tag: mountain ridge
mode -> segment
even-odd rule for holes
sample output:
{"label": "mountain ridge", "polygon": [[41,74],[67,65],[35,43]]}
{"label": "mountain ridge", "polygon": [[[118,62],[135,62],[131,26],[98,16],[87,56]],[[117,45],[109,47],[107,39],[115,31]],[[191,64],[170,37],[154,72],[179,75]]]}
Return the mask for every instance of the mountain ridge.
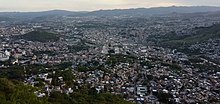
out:
{"label": "mountain ridge", "polygon": [[143,8],[137,8],[123,9],[99,10],[88,12],[90,11],[76,11],[58,10],[54,10],[35,12],[0,12],[0,16],[9,16],[28,17],[28,16],[33,17],[38,17],[51,15],[58,16],[117,16],[126,15],[130,16],[143,15],[151,16],[152,15],[162,14],[177,13],[187,13],[206,12],[213,12],[220,11],[220,7],[210,6],[171,6],[169,7],[161,7]]}

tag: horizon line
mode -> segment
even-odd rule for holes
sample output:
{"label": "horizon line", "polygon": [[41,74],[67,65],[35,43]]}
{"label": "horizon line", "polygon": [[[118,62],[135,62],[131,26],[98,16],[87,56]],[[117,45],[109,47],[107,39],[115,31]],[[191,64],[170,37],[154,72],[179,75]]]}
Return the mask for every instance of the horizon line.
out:
{"label": "horizon line", "polygon": [[36,10],[30,11],[25,11],[21,10],[17,11],[15,10],[9,11],[11,10],[7,11],[7,10],[5,11],[1,11],[0,9],[0,13],[23,13],[36,12],[40,12],[55,11],[62,11],[77,12],[89,12],[102,11],[106,11],[110,10],[108,11],[115,10],[122,10],[137,9],[149,9],[158,8],[162,8],[177,7],[211,7],[220,8],[220,6],[207,6],[203,5],[193,6],[194,5],[188,6],[190,5],[186,6],[178,6],[175,5],[171,6],[162,6],[148,7],[138,7],[124,8],[107,9],[102,9],[90,10],[92,11],[88,10],[77,10],[73,11],[75,10],[63,9],[55,9],[57,8],[51,9],[41,10],[37,11],[39,10],[34,11]]}

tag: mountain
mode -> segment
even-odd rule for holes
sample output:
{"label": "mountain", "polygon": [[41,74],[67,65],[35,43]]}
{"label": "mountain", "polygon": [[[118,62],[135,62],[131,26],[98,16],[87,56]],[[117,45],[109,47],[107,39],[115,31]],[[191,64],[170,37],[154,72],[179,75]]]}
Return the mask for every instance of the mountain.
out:
{"label": "mountain", "polygon": [[148,16],[155,15],[165,14],[176,13],[189,13],[206,12],[211,12],[220,11],[220,7],[203,6],[188,6],[190,7],[182,6],[178,7],[174,6],[170,7],[162,7],[146,8],[129,9],[123,9],[107,10],[101,10],[87,13],[87,15],[100,16],[118,16],[122,15],[129,16],[139,16],[144,15]]}
{"label": "mountain", "polygon": [[12,17],[33,17],[31,18],[46,16],[58,16],[73,15],[78,14],[81,12],[76,12],[61,10],[52,10],[50,11],[36,12],[0,12],[0,16],[2,16],[7,17],[5,16]]}
{"label": "mountain", "polygon": [[39,12],[0,12],[0,17],[20,18],[32,18],[48,16],[97,16],[99,17],[104,16],[108,17],[106,16],[146,16],[159,15],[175,13],[189,13],[208,12],[213,12],[220,11],[220,7],[204,6],[182,6],[176,7],[178,6],[174,6],[170,7],[163,7],[145,8],[127,9],[123,9],[105,10],[101,10],[89,12],[77,12],[61,10],[55,10]]}
{"label": "mountain", "polygon": [[18,21],[22,22],[27,21],[31,22],[30,21],[42,19],[49,18],[57,17],[62,16],[66,16],[70,15],[72,16],[76,16],[80,14],[82,14],[85,12],[75,12],[63,10],[50,10],[50,11],[34,12],[0,12],[0,21],[10,20],[11,21]]}

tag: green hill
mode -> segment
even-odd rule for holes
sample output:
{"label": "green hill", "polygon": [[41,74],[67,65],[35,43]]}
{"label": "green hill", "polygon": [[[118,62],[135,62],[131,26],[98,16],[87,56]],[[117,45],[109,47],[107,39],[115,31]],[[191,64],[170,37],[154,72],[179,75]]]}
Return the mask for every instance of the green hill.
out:
{"label": "green hill", "polygon": [[[96,88],[92,88],[88,85],[79,86],[79,87],[79,89],[75,89],[75,86],[78,86],[76,83],[73,83],[72,88],[73,86],[74,92],[70,94],[67,94],[54,91],[50,92],[50,96],[39,98],[33,92],[38,91],[42,88],[38,87],[33,87],[29,85],[24,85],[22,81],[25,77],[23,66],[17,66],[17,65],[12,67],[4,69],[5,70],[0,70],[0,104],[134,104],[132,103],[124,100],[122,96],[109,93],[105,92],[101,93],[97,93]],[[49,66],[44,66],[28,65],[26,68],[26,72],[30,75],[36,73],[42,72],[38,69],[40,69],[43,67],[47,67]],[[57,76],[63,76],[63,77],[65,81],[69,80],[68,81],[72,80],[74,76],[68,71],[59,71],[61,72],[56,72]],[[68,63],[64,64],[62,64],[55,67],[59,68],[68,67]]]}
{"label": "green hill", "polygon": [[46,98],[37,98],[37,97],[34,93],[34,92],[36,89],[30,86],[24,85],[20,82],[16,81],[12,82],[12,81],[5,78],[0,78],[0,104],[50,104],[47,100]]}
{"label": "green hill", "polygon": [[210,39],[213,39],[220,38],[220,24],[218,24],[208,27],[202,27],[196,28],[194,29],[195,33],[191,35],[183,36],[179,36],[173,32],[164,36],[160,37],[159,40],[161,41],[160,44],[162,46],[173,48],[176,48],[182,46],[188,46],[193,44],[205,42]]}
{"label": "green hill", "polygon": [[51,92],[51,95],[48,97],[39,98],[33,93],[38,89],[31,86],[25,85],[18,81],[12,81],[5,78],[0,78],[0,104],[133,104],[133,103],[123,100],[123,98],[121,96],[115,95],[108,93],[103,93],[99,94],[95,93],[95,91],[91,89],[83,88],[80,90],[78,90],[73,93],[69,95],[63,93],[57,92]]}
{"label": "green hill", "polygon": [[58,41],[59,40],[59,36],[57,34],[51,33],[44,31],[33,31],[31,32],[30,32],[19,37],[21,39],[23,39],[31,41],[33,41],[46,42],[53,41],[51,42]]}

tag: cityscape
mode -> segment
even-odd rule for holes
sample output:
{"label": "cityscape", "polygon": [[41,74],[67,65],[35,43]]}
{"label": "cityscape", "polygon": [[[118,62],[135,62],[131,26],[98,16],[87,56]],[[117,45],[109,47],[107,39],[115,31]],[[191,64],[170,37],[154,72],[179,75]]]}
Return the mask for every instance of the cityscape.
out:
{"label": "cityscape", "polygon": [[141,8],[131,9],[100,10],[89,12],[74,12],[62,10],[55,10],[40,12],[0,12],[0,97],[0,103],[3,104],[220,104],[220,7],[204,6],[171,6],[169,7]]}

